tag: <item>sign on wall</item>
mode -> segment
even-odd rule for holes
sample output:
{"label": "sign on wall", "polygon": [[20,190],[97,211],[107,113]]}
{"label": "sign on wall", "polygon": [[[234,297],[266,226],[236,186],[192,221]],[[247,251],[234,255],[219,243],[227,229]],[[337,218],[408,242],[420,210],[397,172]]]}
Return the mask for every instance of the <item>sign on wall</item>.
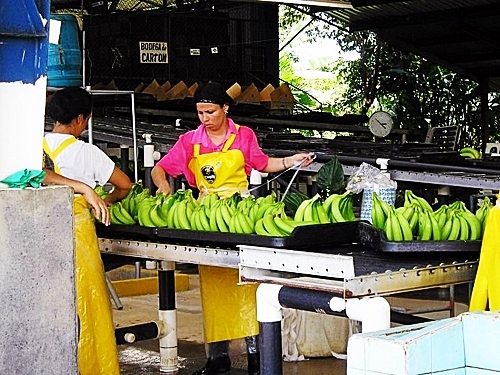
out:
{"label": "sign on wall", "polygon": [[139,41],[139,51],[140,63],[168,63],[168,55],[167,42],[161,42]]}

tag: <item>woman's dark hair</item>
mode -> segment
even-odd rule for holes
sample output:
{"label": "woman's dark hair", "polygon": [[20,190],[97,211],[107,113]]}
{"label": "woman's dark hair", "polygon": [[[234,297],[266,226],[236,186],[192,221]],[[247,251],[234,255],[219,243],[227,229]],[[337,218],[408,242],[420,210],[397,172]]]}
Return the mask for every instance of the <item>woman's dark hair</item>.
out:
{"label": "woman's dark hair", "polygon": [[229,96],[224,88],[221,84],[214,82],[209,82],[199,86],[194,94],[195,103],[210,103],[217,104],[221,106],[226,104],[231,105],[233,102],[232,98]]}
{"label": "woman's dark hair", "polygon": [[92,95],[84,89],[76,87],[69,88],[66,88],[56,91],[49,100],[46,107],[46,115],[59,123],[67,125],[74,119],[81,115],[85,118],[89,116],[92,112]]}

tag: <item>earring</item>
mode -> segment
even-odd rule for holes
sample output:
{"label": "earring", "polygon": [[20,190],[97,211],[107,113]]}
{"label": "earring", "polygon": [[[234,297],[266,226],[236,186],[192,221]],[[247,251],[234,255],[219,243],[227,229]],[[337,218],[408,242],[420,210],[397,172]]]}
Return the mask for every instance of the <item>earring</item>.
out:
{"label": "earring", "polygon": [[228,113],[228,111],[226,110],[224,112],[226,116]]}

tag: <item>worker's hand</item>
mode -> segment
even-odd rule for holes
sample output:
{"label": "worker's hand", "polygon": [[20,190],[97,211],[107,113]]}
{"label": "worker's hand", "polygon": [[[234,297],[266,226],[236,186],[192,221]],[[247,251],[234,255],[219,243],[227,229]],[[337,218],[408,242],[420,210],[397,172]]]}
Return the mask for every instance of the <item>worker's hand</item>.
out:
{"label": "worker's hand", "polygon": [[160,192],[168,196],[169,195],[172,193],[170,185],[166,180],[164,183],[160,183],[156,192],[156,194],[159,194]]}
{"label": "worker's hand", "polygon": [[106,203],[93,189],[89,187],[90,188],[85,190],[82,194],[87,202],[90,206],[94,215],[94,217],[102,223],[107,226],[110,224],[110,220],[109,211]]}
{"label": "worker's hand", "polygon": [[287,167],[297,166],[300,162],[300,167],[306,167],[311,164],[315,157],[315,153],[298,153],[291,156],[287,157]]}

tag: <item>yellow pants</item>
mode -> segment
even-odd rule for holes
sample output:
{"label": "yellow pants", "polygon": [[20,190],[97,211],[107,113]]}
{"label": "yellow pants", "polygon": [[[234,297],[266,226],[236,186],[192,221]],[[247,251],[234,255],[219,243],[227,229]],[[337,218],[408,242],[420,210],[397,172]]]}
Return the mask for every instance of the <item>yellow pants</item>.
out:
{"label": "yellow pants", "polygon": [[85,199],[81,197],[76,197],[74,202],[75,222],[75,253],[77,310],[79,321],[78,363],[80,375],[120,375],[114,327],[110,302],[94,223]]}
{"label": "yellow pants", "polygon": [[500,229],[500,208],[494,206],[491,210],[488,216],[482,242],[478,270],[476,275],[470,304],[469,311],[486,310],[487,306],[490,311],[496,310],[500,310],[500,278],[499,274],[500,268],[500,237],[498,233]]}
{"label": "yellow pants", "polygon": [[259,284],[254,284],[238,285],[238,270],[234,269],[199,265],[200,287],[204,321],[205,343],[242,338],[259,334],[259,328],[256,316],[256,289]]}

